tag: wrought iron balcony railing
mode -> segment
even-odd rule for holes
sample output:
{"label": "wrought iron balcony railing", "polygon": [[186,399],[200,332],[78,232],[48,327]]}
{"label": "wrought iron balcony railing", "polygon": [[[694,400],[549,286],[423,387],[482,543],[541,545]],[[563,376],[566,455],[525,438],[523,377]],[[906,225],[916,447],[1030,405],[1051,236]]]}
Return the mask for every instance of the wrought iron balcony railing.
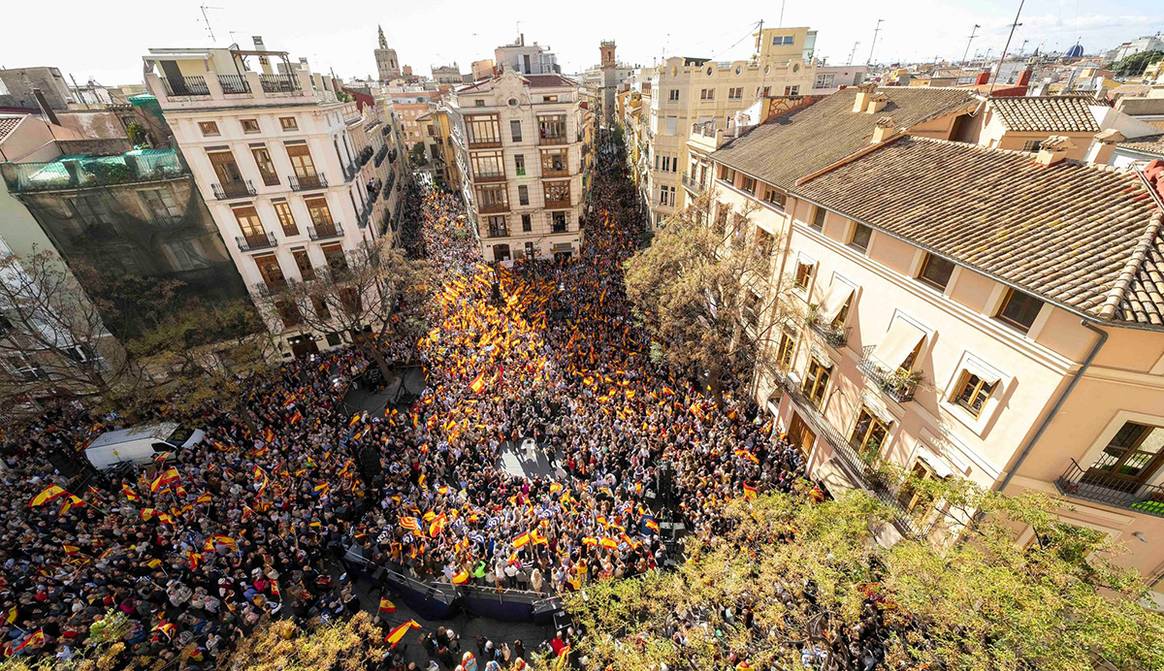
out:
{"label": "wrought iron balcony railing", "polygon": [[206,96],[210,93],[204,76],[194,75],[190,76],[168,76],[161,78],[168,97],[174,97],[181,96]]}
{"label": "wrought iron balcony railing", "polygon": [[292,190],[297,191],[326,188],[328,184],[324,175],[320,174],[313,174],[315,175],[292,176],[288,179]]}
{"label": "wrought iron balcony railing", "polygon": [[851,328],[822,323],[817,321],[812,321],[809,326],[815,332],[828,344],[833,347],[838,349],[842,348],[846,345],[850,329]]}
{"label": "wrought iron balcony railing", "polygon": [[240,251],[248,252],[271,248],[276,246],[277,242],[273,233],[266,231],[264,235],[244,236],[236,236],[236,241]]}
{"label": "wrought iron balcony railing", "polygon": [[343,226],[339,223],[334,223],[330,225],[307,225],[308,234],[310,239],[314,241],[325,239],[342,237],[344,234]]}
{"label": "wrought iron balcony railing", "polygon": [[1114,470],[1114,459],[1106,468],[1102,460],[1088,469],[1083,468],[1072,458],[1067,468],[1055,483],[1058,490],[1065,495],[1157,516],[1164,517],[1164,488],[1158,485],[1146,484],[1120,476]]}
{"label": "wrought iron balcony railing", "polygon": [[212,183],[212,190],[216,199],[221,200],[250,197],[255,195],[256,191],[250,180],[243,180],[234,182]]}
{"label": "wrought iron balcony railing", "polygon": [[245,76],[237,75],[218,75],[217,78],[224,94],[247,94],[251,93],[250,85]]}
{"label": "wrought iron balcony railing", "polygon": [[915,374],[886,364],[873,357],[874,346],[868,346],[863,349],[864,355],[857,367],[877,384],[882,391],[898,402],[907,402],[913,400],[918,381]]}

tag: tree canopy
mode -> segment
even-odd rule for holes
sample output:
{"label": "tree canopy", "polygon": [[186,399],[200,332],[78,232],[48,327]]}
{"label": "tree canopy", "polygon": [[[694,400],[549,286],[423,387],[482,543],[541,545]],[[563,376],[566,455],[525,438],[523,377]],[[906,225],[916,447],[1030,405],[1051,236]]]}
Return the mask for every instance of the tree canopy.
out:
{"label": "tree canopy", "polygon": [[1132,54],[1112,63],[1109,67],[1119,76],[1134,76],[1142,74],[1148,65],[1160,60],[1164,59],[1164,51],[1155,50]]}
{"label": "tree canopy", "polygon": [[670,366],[692,377],[706,377],[713,387],[721,376],[746,380],[759,352],[765,351],[754,344],[766,341],[768,332],[779,322],[780,315],[793,309],[784,291],[773,289],[772,251],[779,245],[774,237],[758,228],[751,232],[747,213],[733,213],[729,231],[727,217],[719,215],[713,224],[708,224],[709,208],[706,195],[665,222],[655,234],[650,245],[625,262],[627,295],[634,305],[636,316],[641,320]]}
{"label": "tree canopy", "polygon": [[[756,668],[794,668],[806,660],[817,669],[849,668],[1078,671],[1091,670],[1105,662],[1119,669],[1156,669],[1164,667],[1164,619],[1137,603],[1145,588],[1139,576],[1112,563],[1114,549],[1101,533],[1065,524],[1053,512],[1053,503],[1038,495],[1013,498],[979,492],[976,502],[988,516],[947,548],[908,538],[887,549],[875,542],[875,533],[891,520],[891,512],[864,492],[850,492],[833,501],[814,503],[801,496],[776,494],[731,503],[728,511],[735,528],[718,537],[689,540],[687,562],[674,572],[655,572],[637,578],[599,583],[567,598],[567,608],[585,633],[575,652],[588,658],[589,667],[628,670]],[[1028,525],[1035,531],[1028,546],[1015,544],[1015,528]]]}

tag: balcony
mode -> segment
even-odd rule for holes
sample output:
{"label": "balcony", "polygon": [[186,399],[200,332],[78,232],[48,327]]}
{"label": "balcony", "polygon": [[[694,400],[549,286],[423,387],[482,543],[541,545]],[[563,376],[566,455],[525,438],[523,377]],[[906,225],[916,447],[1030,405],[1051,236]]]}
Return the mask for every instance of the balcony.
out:
{"label": "balcony", "polygon": [[864,355],[857,367],[877,384],[884,393],[896,401],[901,403],[913,400],[917,385],[919,381],[916,373],[903,371],[885,364],[871,355],[876,346],[866,346],[863,351]]}
{"label": "balcony", "polygon": [[0,170],[9,192],[14,194],[90,188],[185,177],[190,173],[173,149],[159,150],[136,150],[117,156],[100,156],[60,159],[52,162],[22,163],[0,163]]}
{"label": "balcony", "polygon": [[291,189],[295,191],[301,191],[326,188],[328,185],[326,178],[321,174],[313,174],[315,175],[291,176],[289,179]]}
{"label": "balcony", "polygon": [[307,225],[307,229],[308,235],[311,240],[316,241],[334,238],[338,238],[344,236],[344,230],[341,224],[337,223],[327,225]]}
{"label": "balcony", "polygon": [[190,96],[209,96],[210,92],[204,76],[196,76],[171,76],[161,77],[167,96],[171,97]]}
{"label": "balcony", "polygon": [[555,166],[551,161],[542,161],[542,177],[570,177],[570,172],[568,167],[563,160],[563,162]]}
{"label": "balcony", "polygon": [[251,90],[250,85],[245,76],[235,75],[218,75],[217,78],[224,94],[250,94]]}
{"label": "balcony", "polygon": [[925,537],[932,528],[932,524],[925,524],[904,508],[898,499],[899,485],[876,467],[877,454],[862,454],[833,425],[804,394],[797,384],[784,371],[777,371],[774,376],[777,383],[793,402],[797,412],[817,437],[828,443],[836,457],[837,465],[853,483],[867,490],[894,512],[893,525],[904,535],[916,538]]}
{"label": "balcony", "polygon": [[216,199],[221,200],[225,200],[250,197],[255,195],[256,191],[250,180],[219,183],[215,183],[211,184],[213,193]]}
{"label": "balcony", "polygon": [[549,209],[567,209],[572,207],[569,193],[563,198],[551,198],[547,195],[544,201],[544,206]]}
{"label": "balcony", "polygon": [[690,191],[696,195],[701,194],[707,189],[706,184],[702,181],[696,179],[684,172],[681,179],[682,184]]}
{"label": "balcony", "polygon": [[505,181],[506,177],[505,172],[498,172],[494,173],[475,173],[472,180],[476,183],[499,182]]}
{"label": "balcony", "polygon": [[501,201],[503,202],[485,203],[478,203],[478,212],[481,214],[488,214],[505,213],[509,211],[509,206],[507,201]]}
{"label": "balcony", "polygon": [[367,164],[369,160],[371,160],[374,154],[374,149],[370,146],[366,146],[357,156],[355,162],[358,167],[361,168]]}
{"label": "balcony", "polygon": [[836,326],[819,322],[814,320],[810,322],[810,328],[815,332],[828,344],[834,348],[841,349],[846,345],[850,328],[841,326]]}
{"label": "balcony", "polygon": [[509,235],[507,226],[498,226],[490,225],[487,230],[489,238],[495,238],[508,237]]}
{"label": "balcony", "polygon": [[[1156,485],[1142,484],[1118,476],[1113,471],[1104,469],[1101,462],[1088,469],[1084,469],[1073,458],[1065,471],[1055,482],[1057,488],[1062,494],[1107,505],[1136,511],[1164,518],[1164,487]],[[1110,459],[1108,454],[1102,456]]]}
{"label": "balcony", "polygon": [[375,154],[374,165],[377,169],[382,165],[389,152],[387,145],[382,145],[379,151]]}
{"label": "balcony", "polygon": [[359,165],[354,161],[341,166],[342,168],[344,178],[344,182],[349,182],[357,176],[359,172]]}
{"label": "balcony", "polygon": [[565,134],[539,134],[539,145],[546,146],[561,145],[565,145],[570,143],[569,137]]}
{"label": "balcony", "polygon": [[244,252],[250,252],[273,248],[278,244],[273,233],[266,231],[263,235],[243,236],[236,236],[236,241],[240,250]]}
{"label": "balcony", "polygon": [[260,77],[261,86],[264,93],[297,93],[299,89],[298,84],[294,76],[286,74],[277,75],[271,74],[261,74]]}

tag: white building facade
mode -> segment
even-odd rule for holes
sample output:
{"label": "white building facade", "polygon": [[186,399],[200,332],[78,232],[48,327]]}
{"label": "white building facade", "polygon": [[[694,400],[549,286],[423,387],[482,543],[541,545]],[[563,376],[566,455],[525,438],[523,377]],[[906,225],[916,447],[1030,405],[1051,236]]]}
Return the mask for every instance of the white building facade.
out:
{"label": "white building facade", "polygon": [[520,75],[510,70],[496,77],[457,89],[450,99],[449,109],[453,138],[467,212],[477,226],[485,260],[504,262],[519,258],[562,258],[578,253],[584,238],[579,225],[585,202],[583,171],[585,146],[584,133],[585,114],[579,100],[578,84],[559,75]]}
{"label": "white building facade", "polygon": [[[196,182],[233,259],[256,304],[262,307],[290,282],[315,278],[317,269],[343,267],[351,254],[381,235],[394,236],[400,214],[397,205],[405,163],[389,109],[339,100],[338,81],[310,70],[305,61],[291,63],[285,52],[217,49],[155,49],[145,56],[147,86],[157,97]],[[285,304],[265,313],[269,329],[277,336],[287,357],[340,346],[348,335],[340,333],[312,333],[303,325],[302,316]],[[271,65],[281,59],[277,72]]]}

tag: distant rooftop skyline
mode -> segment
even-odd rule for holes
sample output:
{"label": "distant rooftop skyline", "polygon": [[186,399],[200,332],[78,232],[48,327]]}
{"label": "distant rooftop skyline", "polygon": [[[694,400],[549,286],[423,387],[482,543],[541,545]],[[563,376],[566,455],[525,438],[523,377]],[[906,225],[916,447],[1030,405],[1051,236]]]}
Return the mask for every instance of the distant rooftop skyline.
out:
{"label": "distant rooftop skyline", "polygon": [[[7,11],[13,30],[0,50],[0,67],[56,66],[82,84],[91,78],[105,85],[141,83],[141,57],[149,47],[251,46],[251,35],[262,35],[270,49],[290,51],[293,58],[308,57],[313,69],[347,78],[374,75],[378,23],[403,64],[411,65],[415,73],[429,75],[432,66],[457,62],[464,68],[477,59],[492,58],[494,48],[512,42],[518,34],[554,49],[564,73],[575,73],[598,63],[600,40],[615,39],[619,61],[649,65],[663,55],[684,55],[729,60],[748,57],[753,49],[750,34],[761,18],[767,27],[779,25],[779,3],[760,4],[744,12],[689,2],[675,3],[673,11],[661,12],[657,4],[637,5],[600,0],[581,5],[574,11],[522,17],[516,13],[482,12],[480,6],[449,0],[389,5],[368,0],[353,0],[339,7],[293,0],[278,4],[221,0],[206,11],[215,39],[211,41],[196,0],[157,3],[131,16],[99,3],[65,0],[55,3],[22,3]],[[972,26],[980,23],[970,54],[990,51],[995,58],[1003,47],[1018,1],[905,1],[882,5],[844,0],[827,4],[788,1],[782,25],[808,26],[818,31],[817,54],[835,65],[868,60],[876,19],[885,18],[873,57],[876,62],[960,59]],[[1026,39],[1026,50],[1065,51],[1080,39],[1087,53],[1101,52],[1142,35],[1164,30],[1164,9],[1151,0],[1028,0],[1011,49],[1015,53]]]}

